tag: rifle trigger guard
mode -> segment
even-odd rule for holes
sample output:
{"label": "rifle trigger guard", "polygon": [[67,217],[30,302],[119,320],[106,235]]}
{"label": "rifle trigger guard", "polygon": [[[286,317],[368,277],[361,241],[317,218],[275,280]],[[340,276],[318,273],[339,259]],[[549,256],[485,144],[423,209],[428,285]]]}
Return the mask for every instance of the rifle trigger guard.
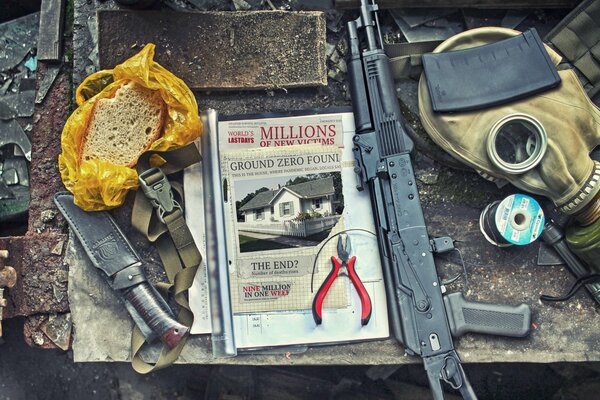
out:
{"label": "rifle trigger guard", "polygon": [[170,183],[161,169],[157,167],[154,167],[140,174],[138,179],[143,192],[157,211],[159,219],[162,223],[165,223],[164,216],[171,213],[176,209],[182,209],[178,202],[174,200],[174,198]]}

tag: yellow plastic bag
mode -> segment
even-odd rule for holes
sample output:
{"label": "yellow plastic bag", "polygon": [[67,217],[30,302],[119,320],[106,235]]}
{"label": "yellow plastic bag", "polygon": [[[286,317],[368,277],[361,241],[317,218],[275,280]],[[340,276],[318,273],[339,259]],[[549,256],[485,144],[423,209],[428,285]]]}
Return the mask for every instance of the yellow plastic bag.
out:
{"label": "yellow plastic bag", "polygon": [[84,210],[91,211],[105,210],[119,206],[123,203],[128,190],[138,188],[138,177],[135,168],[116,165],[103,160],[79,160],[80,150],[88,121],[96,101],[103,98],[112,97],[116,90],[128,82],[133,81],[149,89],[158,90],[167,106],[168,113],[161,136],[151,144],[150,150],[168,150],[178,148],[190,143],[200,136],[202,129],[195,97],[185,83],[153,60],[155,44],[147,44],[140,52],[111,70],[100,71],[87,77],[77,89],[76,94],[77,109],[72,113],[63,129],[61,140],[62,152],[58,157],[59,168],[64,185],[74,195],[75,203]]}

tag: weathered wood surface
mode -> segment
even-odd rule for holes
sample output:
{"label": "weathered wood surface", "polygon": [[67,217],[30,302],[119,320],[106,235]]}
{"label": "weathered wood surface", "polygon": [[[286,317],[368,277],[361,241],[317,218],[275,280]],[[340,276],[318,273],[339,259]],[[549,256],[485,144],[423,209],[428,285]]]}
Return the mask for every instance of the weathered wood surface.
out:
{"label": "weathered wood surface", "polygon": [[64,16],[66,0],[42,0],[41,6],[40,25],[37,54],[38,60],[57,62],[62,60],[62,36],[64,21]]}
{"label": "weathered wood surface", "polygon": [[[520,339],[469,334],[455,341],[462,360],[466,362],[533,362],[600,361],[600,338],[598,334],[597,307],[583,291],[569,302],[556,305],[541,304],[538,299],[541,293],[555,293],[564,291],[572,279],[563,267],[541,267],[536,265],[537,245],[502,250],[495,248],[483,239],[478,226],[479,207],[472,207],[473,201],[487,201],[486,188],[492,194],[491,188],[485,185],[483,195],[463,192],[478,185],[480,177],[445,172],[434,185],[421,185],[421,193],[437,203],[429,205],[425,209],[430,233],[435,236],[449,235],[458,240],[468,274],[468,285],[462,280],[448,287],[449,292],[464,291],[468,299],[498,303],[517,304],[523,302],[531,306],[533,313],[531,334],[528,338]],[[92,266],[77,242],[70,241],[66,261],[69,265],[69,296],[76,333],[73,345],[75,361],[125,361],[129,359],[131,321],[125,309]],[[402,346],[391,340],[378,341],[332,346],[313,347],[301,354],[286,354],[288,349],[273,350],[268,354],[248,354],[226,359],[213,359],[208,335],[192,337],[182,354],[179,363],[270,365],[307,365],[316,364],[339,365],[362,364],[368,365],[418,363],[420,358],[406,356]],[[462,270],[458,255],[451,254],[437,259],[438,270],[443,279],[448,279]],[[447,201],[462,202],[471,205],[454,205]],[[447,202],[438,203],[441,192]],[[134,238],[140,236],[129,230],[128,235]],[[156,348],[149,352],[156,354]]]}
{"label": "weathered wood surface", "polygon": [[98,12],[100,68],[110,69],[136,53],[147,43],[155,43],[157,47],[155,60],[183,80],[193,89],[222,90],[245,89],[286,88],[327,85],[325,50],[325,18],[323,12],[291,12],[269,11],[237,12],[195,12],[183,13],[156,11],[118,11],[104,10]]}
{"label": "weathered wood surface", "polygon": [[[536,264],[537,244],[519,248],[499,249],[486,242],[478,228],[479,212],[489,203],[512,193],[516,189],[508,187],[500,189],[473,173],[458,172],[427,160],[417,151],[415,168],[429,233],[434,236],[450,236],[458,241],[468,274],[468,285],[462,280],[448,287],[448,292],[463,291],[470,300],[515,304],[523,302],[531,306],[533,312],[531,336],[523,339],[505,338],[471,334],[455,341],[462,360],[468,362],[546,362],[600,360],[600,321],[597,317],[598,307],[583,291],[569,302],[555,305],[541,304],[538,299],[541,293],[558,294],[567,289],[573,279],[563,266],[541,267]],[[115,303],[114,294],[107,289],[99,274],[92,267],[77,243],[71,242],[68,246],[66,261],[69,265],[69,299],[75,327],[74,357],[78,361],[125,361],[129,359],[131,321],[121,303]],[[418,358],[405,356],[403,347],[391,340],[309,348],[305,353],[286,355],[284,348],[267,354],[244,355],[228,359],[212,359],[209,336],[193,336],[180,359],[180,363],[308,365],[313,364],[343,365],[356,364],[396,364],[421,362]],[[245,92],[197,93],[199,109],[216,108],[222,116],[283,110],[287,111],[320,107],[347,106],[341,83],[329,79],[327,87],[269,91],[269,95],[259,91]],[[147,264],[151,279],[159,278],[160,265],[157,253],[141,235],[128,226],[131,201],[126,206],[114,211],[117,221]],[[444,280],[454,276],[462,270],[459,257],[455,252],[437,258],[438,271]],[[414,103],[416,99],[416,83],[399,87]],[[76,48],[75,52],[86,58],[90,51]],[[330,34],[329,41],[335,44],[339,39]],[[416,126],[419,122],[413,118],[409,123]],[[431,5],[430,0],[419,4]],[[190,48],[187,42],[182,47]]]}
{"label": "weathered wood surface", "polygon": [[[443,0],[378,0],[377,3],[380,8],[426,8],[437,7],[460,8],[476,8],[499,9],[532,8],[574,8],[579,2],[579,0],[507,0],[503,1],[491,0],[453,0],[449,1]],[[335,0],[335,6],[340,9],[355,8],[360,5],[360,0]]]}

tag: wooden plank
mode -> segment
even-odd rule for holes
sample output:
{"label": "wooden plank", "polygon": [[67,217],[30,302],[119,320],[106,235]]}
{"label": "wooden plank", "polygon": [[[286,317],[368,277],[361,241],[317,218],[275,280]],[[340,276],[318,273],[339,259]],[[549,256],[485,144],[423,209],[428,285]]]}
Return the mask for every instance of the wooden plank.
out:
{"label": "wooden plank", "polygon": [[147,43],[156,43],[155,60],[183,80],[193,89],[214,90],[284,88],[311,86],[323,86],[327,84],[325,51],[326,37],[326,24],[323,12],[292,12],[270,11],[240,12],[199,12],[123,11],[104,10],[98,12],[100,68],[109,69],[135,54]]}
{"label": "wooden plank", "polygon": [[62,38],[66,0],[42,0],[41,6],[40,25],[38,40],[38,47],[37,54],[38,60],[57,62],[62,60]]}
{"label": "wooden plank", "polygon": [[[506,0],[502,1],[494,0],[402,0],[379,0],[376,1],[380,8],[424,8],[439,7],[462,8],[476,8],[499,9],[532,8],[574,8],[579,2],[579,0]],[[357,8],[360,4],[360,0],[335,0],[335,6],[340,9]]]}

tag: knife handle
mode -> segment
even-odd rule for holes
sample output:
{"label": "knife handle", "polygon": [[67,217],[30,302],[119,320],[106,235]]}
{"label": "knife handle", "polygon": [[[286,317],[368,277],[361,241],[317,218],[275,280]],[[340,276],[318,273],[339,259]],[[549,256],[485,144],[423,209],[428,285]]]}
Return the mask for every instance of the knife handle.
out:
{"label": "knife handle", "polygon": [[189,327],[181,324],[174,318],[171,311],[164,308],[164,303],[157,299],[158,294],[147,282],[143,282],[123,291],[123,296],[136,310],[151,330],[159,335],[162,341],[171,348],[176,347],[189,331]]}

